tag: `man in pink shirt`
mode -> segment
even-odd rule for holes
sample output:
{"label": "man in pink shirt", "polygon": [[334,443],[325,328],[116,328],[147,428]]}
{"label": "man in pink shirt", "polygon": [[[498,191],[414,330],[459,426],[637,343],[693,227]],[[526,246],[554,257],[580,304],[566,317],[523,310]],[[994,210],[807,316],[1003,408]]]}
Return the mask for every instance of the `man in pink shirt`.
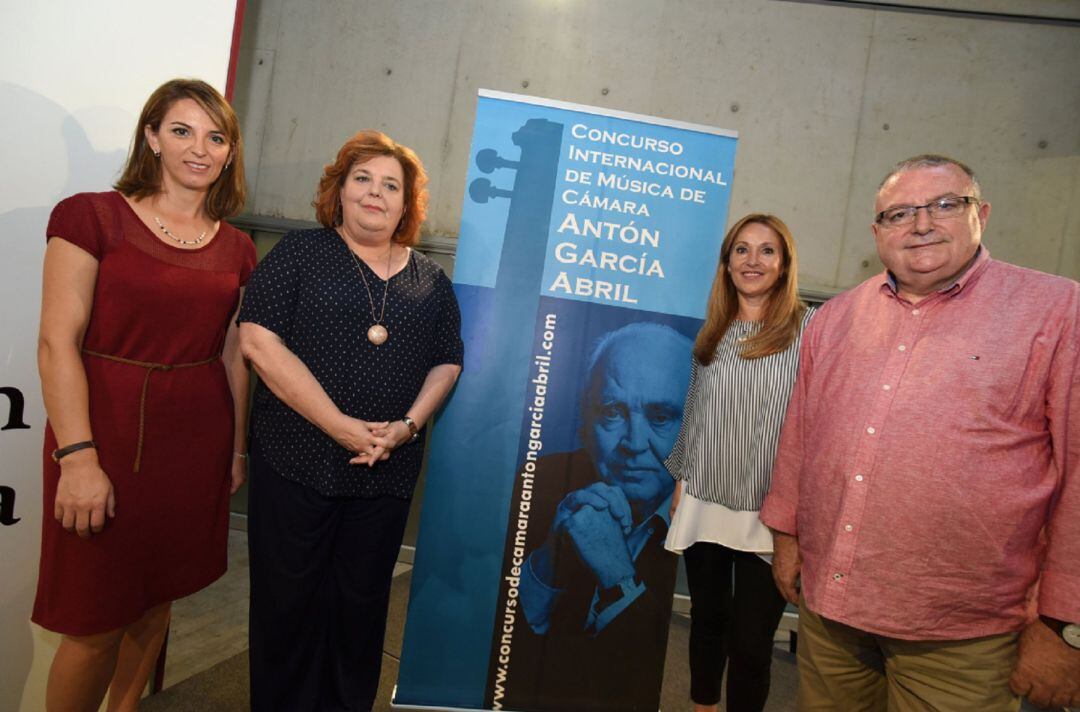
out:
{"label": "man in pink shirt", "polygon": [[1080,705],[1080,283],[995,261],[980,241],[990,210],[970,169],[955,160],[926,154],[900,163],[879,186],[872,230],[886,272],[829,301],[812,320],[803,338],[799,373],[785,421],[769,493],[760,517],[775,533],[774,575],[783,595],[800,606],[800,710],[1016,710],[1023,694],[1037,705]]}

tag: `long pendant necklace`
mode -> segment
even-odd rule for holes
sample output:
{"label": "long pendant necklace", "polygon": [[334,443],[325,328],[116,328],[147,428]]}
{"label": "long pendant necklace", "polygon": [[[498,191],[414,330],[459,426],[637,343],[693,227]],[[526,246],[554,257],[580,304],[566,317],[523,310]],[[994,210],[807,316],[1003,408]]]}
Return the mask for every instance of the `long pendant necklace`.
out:
{"label": "long pendant necklace", "polygon": [[372,319],[375,323],[367,330],[367,338],[373,345],[378,346],[384,343],[388,337],[388,331],[381,323],[385,314],[390,275],[392,250],[394,246],[391,244],[387,259],[387,276],[385,284],[381,310],[379,316],[375,317],[373,298],[359,259],[353,251],[347,247],[354,261],[362,279],[368,296]]}
{"label": "long pendant necklace", "polygon": [[205,229],[195,240],[185,240],[177,237],[168,229],[159,217],[155,216],[154,219],[156,223],[163,233],[176,242],[182,245],[198,245],[203,241],[207,233]]}

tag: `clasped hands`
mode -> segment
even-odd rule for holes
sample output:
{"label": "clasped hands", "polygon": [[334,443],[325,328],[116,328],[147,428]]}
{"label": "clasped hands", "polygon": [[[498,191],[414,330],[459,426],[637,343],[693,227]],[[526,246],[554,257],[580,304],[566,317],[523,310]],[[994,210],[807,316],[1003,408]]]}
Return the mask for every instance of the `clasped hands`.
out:
{"label": "clasped hands", "polygon": [[568,494],[558,506],[548,542],[550,546],[566,536],[573,545],[581,561],[594,575],[600,588],[605,589],[615,587],[619,582],[634,576],[635,570],[626,540],[633,527],[631,508],[622,490],[604,483],[596,483]]}
{"label": "clasped hands", "polygon": [[412,438],[411,430],[402,420],[378,422],[365,421],[346,416],[339,432],[335,438],[340,445],[357,454],[348,462],[351,464],[372,466],[378,461],[388,459],[392,451]]}

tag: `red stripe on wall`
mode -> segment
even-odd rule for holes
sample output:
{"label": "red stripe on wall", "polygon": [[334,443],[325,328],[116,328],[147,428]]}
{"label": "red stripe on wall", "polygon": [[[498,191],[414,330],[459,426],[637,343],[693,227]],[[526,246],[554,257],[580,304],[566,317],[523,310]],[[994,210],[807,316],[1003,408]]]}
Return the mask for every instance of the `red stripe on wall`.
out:
{"label": "red stripe on wall", "polygon": [[246,5],[246,0],[237,0],[232,37],[228,70],[225,93],[225,98],[231,103],[233,99],[235,84],[236,71],[238,65],[240,45],[242,33],[244,16]]}

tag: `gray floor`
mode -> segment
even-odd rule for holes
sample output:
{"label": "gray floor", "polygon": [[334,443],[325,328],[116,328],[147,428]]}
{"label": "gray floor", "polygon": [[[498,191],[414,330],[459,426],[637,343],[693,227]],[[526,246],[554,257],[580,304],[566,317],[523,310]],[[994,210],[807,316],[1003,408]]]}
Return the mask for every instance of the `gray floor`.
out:
{"label": "gray floor", "polygon": [[229,536],[229,569],[221,579],[194,595],[177,601],[173,605],[166,658],[165,686],[172,686],[203,672],[246,650],[248,643],[248,560],[245,531],[231,530]]}
{"label": "gray floor", "polygon": [[[212,710],[216,712],[243,712],[249,709],[247,651],[248,566],[245,531],[232,530],[229,541],[229,571],[224,577],[199,593],[174,603],[168,648],[164,691],[145,700],[140,706],[141,712],[189,712],[193,710]],[[397,676],[407,604],[411,566],[401,563],[396,567],[389,614],[379,695],[374,709],[380,712],[391,709],[390,698]],[[686,654],[689,629],[689,618],[677,613],[672,617],[660,710],[679,712],[691,709]],[[797,681],[794,657],[787,649],[788,634],[781,629],[773,657],[772,689],[765,712],[785,712],[795,709]],[[1024,703],[1024,712],[1036,712],[1035,708]]]}
{"label": "gray floor", "polygon": [[[165,690],[143,701],[140,709],[144,712],[186,712],[190,710],[213,710],[217,712],[240,712],[249,708],[247,681],[247,554],[244,532],[233,530],[229,544],[230,570],[222,579],[197,594],[174,604],[166,665]],[[406,611],[411,566],[399,563],[393,584],[379,695],[374,710],[392,710],[389,701],[397,676]],[[689,621],[685,615],[674,614],[671,625],[661,702],[661,710],[680,712],[691,709],[689,701],[689,679],[686,661]],[[766,712],[783,712],[794,709],[796,685],[794,658],[787,650],[785,633],[780,633],[781,642],[774,651],[773,686]]]}

